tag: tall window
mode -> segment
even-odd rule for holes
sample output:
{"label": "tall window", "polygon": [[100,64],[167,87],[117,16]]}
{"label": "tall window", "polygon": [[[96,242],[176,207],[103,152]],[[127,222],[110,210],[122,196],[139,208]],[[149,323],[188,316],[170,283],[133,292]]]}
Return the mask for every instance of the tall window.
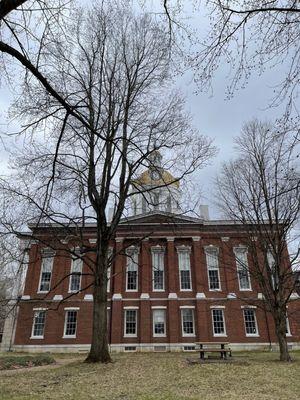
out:
{"label": "tall window", "polygon": [[32,337],[37,338],[43,338],[44,334],[45,320],[46,315],[46,311],[44,310],[39,310],[34,312],[33,324],[32,331]]}
{"label": "tall window", "polygon": [[64,336],[67,337],[74,337],[76,336],[77,320],[77,310],[68,310],[65,315],[65,319]]}
{"label": "tall window", "polygon": [[213,328],[213,332],[214,336],[222,336],[226,335],[225,323],[224,318],[224,314],[223,309],[212,309],[212,316]]}
{"label": "tall window", "polygon": [[110,290],[111,276],[111,270],[113,259],[113,248],[110,247],[108,250],[108,259],[107,276],[107,292],[111,291]]}
{"label": "tall window", "polygon": [[42,259],[41,272],[39,288],[39,292],[49,292],[50,290],[52,272],[53,264],[54,257],[53,254],[45,254]]}
{"label": "tall window", "polygon": [[250,278],[249,273],[247,254],[247,249],[245,248],[234,248],[235,258],[236,260],[237,270],[239,285],[240,290],[251,290]]}
{"label": "tall window", "polygon": [[71,267],[71,271],[69,287],[69,292],[76,292],[80,291],[81,287],[81,283],[82,269],[83,262],[81,258],[73,258],[72,260]]}
{"label": "tall window", "polygon": [[244,316],[244,320],[246,335],[249,336],[254,335],[258,335],[257,323],[256,319],[255,310],[251,308],[245,308],[243,311]]}
{"label": "tall window", "polygon": [[124,328],[124,332],[125,336],[137,336],[137,310],[135,309],[126,309],[125,312]]}
{"label": "tall window", "polygon": [[131,247],[126,250],[127,258],[126,279],[126,290],[129,291],[137,291],[138,289],[138,249],[134,247]]}
{"label": "tall window", "polygon": [[178,261],[179,265],[180,281],[180,290],[190,290],[192,289],[191,282],[191,276],[190,255],[190,250],[188,249],[178,249]]}
{"label": "tall window", "polygon": [[277,283],[278,283],[278,279],[276,267],[275,259],[271,250],[269,249],[268,248],[267,255],[267,261],[271,278],[271,283],[273,290],[276,289]]}
{"label": "tall window", "polygon": [[195,334],[194,323],[194,310],[190,308],[183,308],[185,309],[181,309],[182,330],[182,335],[185,336],[192,336]]}
{"label": "tall window", "polygon": [[165,310],[163,309],[157,309],[153,310],[153,336],[165,336],[166,334],[166,322]]}
{"label": "tall window", "polygon": [[287,313],[286,315],[286,334],[287,336],[291,336],[291,332],[290,325]]}
{"label": "tall window", "polygon": [[163,291],[164,289],[164,250],[161,248],[152,248],[152,268],[153,290],[156,291]]}
{"label": "tall window", "polygon": [[221,289],[220,282],[219,265],[218,258],[218,248],[212,247],[206,247],[205,249],[207,266],[208,272],[209,290],[219,290]]}

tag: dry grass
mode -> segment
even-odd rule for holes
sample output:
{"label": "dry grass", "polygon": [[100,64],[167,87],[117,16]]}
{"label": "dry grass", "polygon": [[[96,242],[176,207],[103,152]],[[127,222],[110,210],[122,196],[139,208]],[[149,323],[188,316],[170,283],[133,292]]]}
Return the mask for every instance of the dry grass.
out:
{"label": "dry grass", "polygon": [[[300,399],[300,353],[293,353],[294,362],[290,364],[284,364],[277,361],[278,353],[253,353],[235,353],[234,357],[238,362],[231,364],[220,364],[188,365],[185,358],[197,356],[190,354],[160,353],[153,354],[122,354],[114,356],[114,363],[106,365],[88,365],[82,363],[83,355],[80,360],[70,360],[70,364],[62,366],[56,369],[30,370],[19,371],[17,375],[12,372],[8,374],[0,376],[0,400],[7,400],[69,399],[76,400],[98,399],[121,400],[218,400],[252,400],[256,399],[265,400],[290,400]],[[55,358],[61,358],[55,354]]]}

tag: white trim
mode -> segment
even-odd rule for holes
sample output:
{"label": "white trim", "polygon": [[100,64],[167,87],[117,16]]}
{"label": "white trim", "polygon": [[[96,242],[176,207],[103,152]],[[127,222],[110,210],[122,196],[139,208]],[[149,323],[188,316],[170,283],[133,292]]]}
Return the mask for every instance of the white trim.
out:
{"label": "white trim", "polygon": [[258,307],[254,305],[241,305],[241,309],[250,309],[248,308],[252,309],[256,309]]}
{"label": "white trim", "polygon": [[140,298],[141,299],[146,300],[150,299],[150,297],[149,293],[141,293]]}
{"label": "white trim", "polygon": [[[163,247],[158,245],[156,246],[152,246],[151,249],[151,260],[152,280],[152,292],[165,292],[165,281],[166,277],[165,270],[165,247]],[[153,257],[153,256],[155,253],[162,254],[163,266],[163,271],[162,269],[163,275],[163,288],[161,289],[155,289],[154,286],[155,282],[154,277],[154,273],[156,269],[154,268]]]}
{"label": "white trim", "polygon": [[[65,339],[69,339],[76,338],[78,323],[78,313],[79,307],[67,307],[63,309],[65,310],[65,315],[64,326],[63,334],[62,338]],[[75,334],[73,335],[66,335],[67,320],[67,316],[69,311],[76,311],[76,321]]]}
{"label": "white trim", "polygon": [[151,309],[167,309],[167,306],[151,306]]}
{"label": "white trim", "polygon": [[122,294],[120,293],[115,293],[114,295],[113,293],[112,300],[122,300]]}
{"label": "white trim", "polygon": [[179,307],[181,309],[195,309],[195,306],[191,305],[192,306],[188,305],[184,305]]}
{"label": "white trim", "polygon": [[54,295],[53,297],[53,301],[59,301],[63,300],[63,295]]}
{"label": "white trim", "polygon": [[[225,309],[225,306],[213,306],[215,307],[210,307],[211,309],[212,326],[213,330],[213,336],[216,337],[227,337],[226,325],[224,309]],[[221,310],[222,312],[222,316],[224,331],[224,333],[215,333],[214,325],[213,314],[213,310]]]}
{"label": "white trim", "polygon": [[[79,293],[81,289],[82,274],[83,268],[83,259],[80,257],[74,258],[76,257],[72,257],[71,260],[70,271],[69,280],[68,293]],[[71,283],[74,271],[73,272],[74,261],[75,261],[79,260],[81,261],[80,272],[81,273],[77,272],[77,274],[80,274],[79,284],[79,289],[77,290],[71,290]]]}
{"label": "white trim", "polygon": [[[124,321],[123,336],[124,338],[131,337],[137,337],[138,327],[138,313],[137,311],[138,307],[123,307],[124,311]],[[136,314],[135,325],[135,334],[126,334],[126,311],[128,310],[132,310],[136,311],[135,316]],[[128,344],[127,344],[128,346],[130,345]],[[131,343],[130,346],[132,346]]]}
{"label": "white trim", "polygon": [[[248,256],[248,250],[247,246],[240,245],[238,246],[233,247],[233,251],[235,256],[236,270],[238,283],[239,287],[239,291],[244,291],[242,292],[248,291],[252,291],[252,286],[249,269]],[[239,250],[243,250],[244,251],[246,260],[245,267],[244,269],[247,271],[247,274],[249,286],[248,288],[241,288],[240,276],[239,275],[239,270],[243,269],[243,265],[241,269],[241,267],[237,259],[237,254]]]}
{"label": "white trim", "polygon": [[212,305],[211,304],[210,309],[224,309],[227,308],[223,305]]}
{"label": "white trim", "polygon": [[[256,306],[244,307],[243,306],[240,308],[243,308],[243,316],[244,324],[245,336],[248,337],[260,337],[259,332],[257,320],[256,313],[255,308],[256,310]],[[248,308],[248,309],[252,309],[254,312],[254,317],[255,323],[256,333],[253,334],[249,333],[246,332],[246,324],[244,310]]]}
{"label": "white trim", "polygon": [[93,301],[93,294],[85,294],[84,299],[82,300],[87,301]]}
{"label": "white trim", "polygon": [[134,310],[138,310],[139,308],[139,306],[124,306],[123,309],[126,310],[130,310],[130,309]]}
{"label": "white trim", "polygon": [[[173,293],[171,291],[168,295],[167,301],[168,299],[172,299],[173,300],[174,299],[178,299],[177,293]],[[152,298],[151,300],[153,300]]]}
{"label": "white trim", "polygon": [[30,295],[22,295],[21,300],[30,300],[31,296],[30,298]]}
{"label": "white trim", "polygon": [[[160,310],[164,311],[164,333],[162,334],[157,334],[153,331],[155,331],[154,318],[154,313],[152,312],[152,333],[153,337],[166,337],[166,330],[167,332],[166,325],[166,307],[162,307],[164,306],[160,307],[155,307],[154,309],[151,307],[153,310],[153,311]],[[154,345],[156,345],[155,343]]]}
{"label": "white trim", "polygon": [[[47,308],[33,308],[33,315],[32,326],[30,339],[44,339],[45,326],[46,322],[46,314]],[[45,315],[43,327],[43,335],[34,335],[35,319],[35,314],[42,311],[43,312],[45,312]]]}
{"label": "white trim", "polygon": [[[181,327],[182,337],[196,337],[195,330],[195,314],[194,310],[195,306],[183,306],[179,308],[181,309],[180,313],[181,323]],[[184,332],[183,325],[183,315],[182,310],[184,310],[185,309],[192,309],[192,313],[193,327],[193,333],[188,334]]]}
{"label": "white trim", "polygon": [[45,308],[41,307],[42,308],[34,308],[31,310],[36,311],[47,311],[48,309],[49,308]]}
{"label": "white trim", "polygon": [[[51,253],[47,253],[44,248],[41,252],[42,254],[41,262],[40,267],[40,274],[38,288],[37,292],[38,294],[42,294],[49,293],[51,289],[51,285],[53,273],[54,260],[55,252]],[[41,282],[42,278],[43,264],[43,260],[47,258],[51,258],[52,259],[51,272],[50,271],[51,277],[50,275],[49,289],[48,291],[40,290]],[[45,254],[51,254],[51,256],[46,257]]]}

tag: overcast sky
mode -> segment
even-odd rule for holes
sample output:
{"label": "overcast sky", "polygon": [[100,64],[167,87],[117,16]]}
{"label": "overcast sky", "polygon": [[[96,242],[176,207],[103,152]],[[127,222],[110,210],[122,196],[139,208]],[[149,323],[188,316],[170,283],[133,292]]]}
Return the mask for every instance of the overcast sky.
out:
{"label": "overcast sky", "polygon": [[[233,138],[238,135],[243,123],[255,117],[265,120],[270,120],[274,119],[280,115],[282,110],[275,108],[271,109],[267,108],[268,102],[272,97],[274,85],[283,71],[277,68],[266,72],[263,76],[259,77],[254,75],[246,88],[235,93],[233,99],[229,100],[225,100],[225,89],[229,82],[228,80],[226,67],[221,65],[214,77],[213,82],[213,86],[214,92],[212,97],[206,93],[201,93],[195,94],[197,87],[193,81],[191,72],[187,72],[183,77],[177,79],[177,83],[187,98],[187,107],[193,117],[194,126],[198,128],[201,133],[215,139],[215,144],[219,149],[219,155],[212,161],[212,165],[204,169],[197,174],[197,181],[202,187],[203,199],[203,203],[210,204],[211,217],[217,218],[218,214],[213,205],[213,186],[212,182],[213,178],[218,172],[223,161],[230,159],[233,155]],[[2,87],[0,90],[0,131],[4,133],[7,129],[7,122],[6,115],[9,104],[10,93],[7,88]],[[203,14],[194,12],[190,13],[191,23],[194,27],[201,26],[201,32],[205,32],[209,27],[208,18]],[[7,158],[3,143],[0,143],[0,173],[4,173]]]}

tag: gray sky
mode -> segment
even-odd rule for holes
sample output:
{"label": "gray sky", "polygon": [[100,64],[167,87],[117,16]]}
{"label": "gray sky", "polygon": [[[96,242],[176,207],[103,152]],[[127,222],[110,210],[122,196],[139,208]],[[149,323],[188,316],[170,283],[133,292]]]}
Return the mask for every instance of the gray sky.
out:
{"label": "gray sky", "polygon": [[[245,89],[236,92],[232,100],[225,100],[225,91],[226,87],[229,83],[226,67],[221,65],[214,77],[213,82],[213,86],[214,92],[212,97],[206,93],[202,93],[194,94],[197,89],[196,85],[192,80],[191,72],[187,72],[184,76],[177,80],[178,85],[187,98],[187,107],[193,117],[194,126],[203,134],[215,139],[215,144],[219,149],[219,154],[212,162],[211,166],[207,167],[198,173],[196,178],[202,188],[203,198],[202,202],[210,205],[211,216],[215,218],[218,214],[213,205],[213,187],[212,180],[219,170],[222,162],[229,159],[234,155],[233,148],[233,138],[238,135],[243,123],[254,117],[265,120],[271,120],[281,115],[282,110],[275,108],[271,109],[267,108],[268,102],[272,96],[273,92],[273,85],[278,82],[278,78],[284,70],[284,65],[280,70],[274,68],[267,72],[262,76],[253,75],[248,85]],[[7,124],[6,115],[9,104],[10,93],[8,88],[2,87],[0,90],[0,133],[7,132]],[[194,27],[201,26],[201,32],[205,31],[209,28],[208,18],[195,12],[189,14],[192,18],[190,22]],[[0,174],[4,174],[7,161],[7,155],[2,141],[0,144]],[[157,6],[157,2],[153,3]],[[3,143],[7,144],[7,140]]]}

